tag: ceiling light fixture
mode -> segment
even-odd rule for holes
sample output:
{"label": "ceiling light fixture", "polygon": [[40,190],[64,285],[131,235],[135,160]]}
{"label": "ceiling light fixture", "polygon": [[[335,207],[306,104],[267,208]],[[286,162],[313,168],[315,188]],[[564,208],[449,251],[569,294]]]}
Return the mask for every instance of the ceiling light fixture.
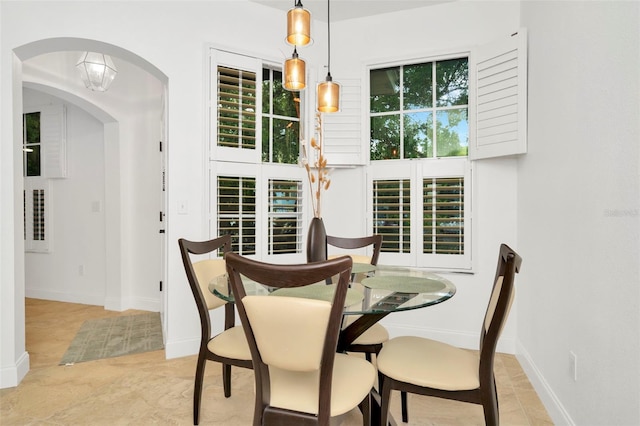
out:
{"label": "ceiling light fixture", "polygon": [[304,60],[300,59],[295,46],[294,45],[294,50],[291,58],[286,60],[284,64],[284,78],[283,85],[286,90],[293,91],[299,91],[305,89],[306,85],[306,64]]}
{"label": "ceiling light fixture", "polygon": [[84,52],[76,65],[82,79],[86,87],[94,91],[104,92],[109,88],[117,73],[117,70],[110,56],[104,54],[92,52]]}
{"label": "ceiling light fixture", "polygon": [[311,17],[310,12],[303,7],[301,0],[297,0],[294,4],[294,8],[290,9],[287,14],[287,34],[286,41],[290,44],[296,46],[305,46],[312,41],[310,33]]}
{"label": "ceiling light fixture", "polygon": [[327,66],[328,72],[325,81],[318,84],[317,87],[317,110],[320,112],[329,113],[338,112],[339,110],[340,85],[337,83],[332,81],[332,77],[330,71],[330,49],[331,45],[330,40],[330,0],[327,0],[327,25],[328,29],[327,31],[328,57]]}

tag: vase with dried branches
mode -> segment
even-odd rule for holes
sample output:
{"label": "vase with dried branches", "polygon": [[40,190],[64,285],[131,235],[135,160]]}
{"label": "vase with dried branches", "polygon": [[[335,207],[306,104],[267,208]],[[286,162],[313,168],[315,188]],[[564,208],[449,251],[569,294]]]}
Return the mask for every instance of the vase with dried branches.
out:
{"label": "vase with dried branches", "polygon": [[303,143],[303,156],[300,163],[305,167],[307,174],[311,192],[311,199],[314,215],[311,221],[307,238],[307,262],[326,260],[327,256],[326,239],[326,232],[321,214],[322,200],[322,193],[330,188],[331,182],[327,165],[327,160],[324,154],[324,138],[322,120],[322,116],[318,112],[315,119],[315,135],[310,142],[310,155],[308,155],[306,148]]}

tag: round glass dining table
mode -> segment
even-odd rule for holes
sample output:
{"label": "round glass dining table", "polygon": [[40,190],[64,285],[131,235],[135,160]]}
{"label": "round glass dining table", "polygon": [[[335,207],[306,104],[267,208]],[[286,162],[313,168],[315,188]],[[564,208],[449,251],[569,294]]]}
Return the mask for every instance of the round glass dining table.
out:
{"label": "round glass dining table", "polygon": [[[338,351],[344,351],[355,339],[380,320],[391,313],[422,308],[442,303],[455,295],[456,289],[455,285],[447,279],[437,274],[418,269],[354,263],[352,267],[352,278],[366,276],[359,282],[352,282],[348,290],[345,304],[344,315],[359,315],[357,319],[351,322],[347,321],[348,325],[341,332],[338,344]],[[246,279],[243,280],[247,295],[293,296],[332,301],[334,285],[323,282],[299,288],[272,289]],[[234,302],[227,276],[219,276],[209,283],[209,290],[216,296],[229,302]]]}

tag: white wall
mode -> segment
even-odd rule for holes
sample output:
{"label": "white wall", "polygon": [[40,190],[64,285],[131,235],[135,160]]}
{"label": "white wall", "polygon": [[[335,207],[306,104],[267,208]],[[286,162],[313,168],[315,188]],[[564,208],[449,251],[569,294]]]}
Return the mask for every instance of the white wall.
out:
{"label": "white wall", "polygon": [[104,153],[103,124],[82,110],[55,97],[26,88],[23,93],[24,108],[64,104],[66,108],[68,178],[51,180],[51,227],[52,247],[50,253],[25,253],[25,292],[27,297],[99,305],[104,305],[106,283],[104,193]]}
{"label": "white wall", "polygon": [[[640,115],[640,18],[638,2],[524,2],[522,8],[522,21],[529,31],[529,153],[520,160],[518,178],[518,239],[524,265],[518,281],[519,298],[518,331],[520,359],[545,402],[557,424],[600,425],[640,425],[640,293],[639,256],[640,206],[639,165]],[[569,351],[577,355],[577,382],[573,377]]]}

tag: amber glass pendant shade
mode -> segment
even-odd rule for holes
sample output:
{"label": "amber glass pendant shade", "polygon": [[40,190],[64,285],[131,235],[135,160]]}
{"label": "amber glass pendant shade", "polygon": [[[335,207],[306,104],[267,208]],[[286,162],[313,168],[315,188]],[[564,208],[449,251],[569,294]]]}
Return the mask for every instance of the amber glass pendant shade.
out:
{"label": "amber glass pendant shade", "polygon": [[294,7],[287,12],[287,35],[286,40],[289,44],[297,46],[305,46],[311,42],[310,28],[311,22],[311,16],[309,11],[303,8],[301,1],[298,0]]}
{"label": "amber glass pendant shade", "polygon": [[305,89],[306,85],[306,64],[304,60],[300,59],[295,48],[291,58],[286,60],[284,64],[284,70],[283,85],[286,90],[293,91],[299,91]]}
{"label": "amber glass pendant shade", "polygon": [[340,85],[332,80],[331,76],[328,74],[325,81],[318,84],[317,89],[317,111],[325,113],[339,112],[339,107]]}

